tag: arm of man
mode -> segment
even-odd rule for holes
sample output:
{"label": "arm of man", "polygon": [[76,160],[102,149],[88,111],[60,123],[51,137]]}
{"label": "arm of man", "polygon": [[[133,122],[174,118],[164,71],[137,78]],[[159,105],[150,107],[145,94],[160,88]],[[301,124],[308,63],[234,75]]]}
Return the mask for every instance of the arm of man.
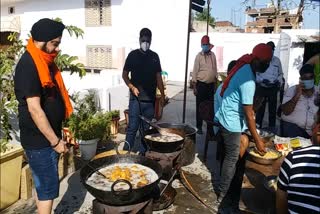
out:
{"label": "arm of man", "polygon": [[256,123],[254,118],[254,114],[253,107],[252,105],[243,105],[244,112],[249,130],[253,138],[257,148],[259,152],[263,153],[262,154],[266,152],[264,144],[262,140],[258,134],[256,128]]}
{"label": "arm of man", "polygon": [[240,99],[243,109],[247,124],[250,132],[253,138],[257,148],[260,153],[263,154],[265,153],[265,148],[264,144],[262,140],[258,134],[256,129],[255,114],[253,108],[254,97],[255,91],[255,85],[254,76],[249,77],[251,76],[246,77],[242,76],[241,80],[239,80]]}
{"label": "arm of man", "polygon": [[213,65],[213,71],[216,75],[216,78],[215,83],[218,77],[217,66],[216,57],[214,53],[212,51]]}
{"label": "arm of man", "polygon": [[34,122],[42,134],[47,138],[51,145],[51,146],[55,146],[58,142],[58,144],[54,149],[56,152],[61,153],[67,152],[66,143],[57,137],[52,128],[40,104],[40,97],[35,96],[33,97],[27,97],[26,100],[29,112]]}
{"label": "arm of man", "polygon": [[132,71],[133,65],[133,63],[136,57],[135,56],[134,52],[130,52],[127,58],[126,59],[125,64],[123,70],[122,77],[124,81],[131,91],[135,96],[139,96],[139,92],[138,88],[135,87],[131,82],[129,78],[129,72]]}
{"label": "arm of man", "polygon": [[277,214],[287,214],[288,212],[288,207],[287,192],[282,190],[278,188],[276,194],[276,206]]}
{"label": "arm of man", "polygon": [[164,105],[165,99],[164,86],[162,77],[160,72],[157,72],[156,75],[157,83],[157,87],[160,91],[161,95],[161,104]]}
{"label": "arm of man", "polygon": [[139,96],[139,92],[140,93],[138,89],[138,88],[135,87],[131,82],[129,78],[129,71],[123,70],[122,77],[124,81],[128,87],[132,92],[135,96]]}
{"label": "arm of man", "polygon": [[[290,92],[292,91],[287,91],[287,92],[284,98],[284,104],[281,105],[282,113],[285,115],[289,115],[293,112],[300,97],[302,93],[302,88],[301,84],[300,84],[296,86],[294,96],[290,99],[288,100],[288,96],[290,96]],[[287,98],[288,101],[286,101]]]}
{"label": "arm of man", "polygon": [[197,95],[196,85],[197,79],[197,74],[199,70],[200,66],[200,61],[199,54],[198,54],[195,59],[192,73],[192,77],[193,89],[194,95]]}

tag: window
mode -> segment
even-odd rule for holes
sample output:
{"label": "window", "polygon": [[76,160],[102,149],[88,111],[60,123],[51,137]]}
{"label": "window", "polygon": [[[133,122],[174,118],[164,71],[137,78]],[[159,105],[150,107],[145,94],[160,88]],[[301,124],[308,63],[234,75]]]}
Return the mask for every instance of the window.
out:
{"label": "window", "polygon": [[87,46],[87,66],[93,68],[112,68],[112,46]]}
{"label": "window", "polygon": [[15,7],[8,7],[8,14],[14,14],[15,12]]}
{"label": "window", "polygon": [[86,26],[89,27],[107,26],[111,26],[111,0],[85,0],[85,18]]}
{"label": "window", "polygon": [[267,23],[273,23],[273,19],[268,18],[267,21]]}

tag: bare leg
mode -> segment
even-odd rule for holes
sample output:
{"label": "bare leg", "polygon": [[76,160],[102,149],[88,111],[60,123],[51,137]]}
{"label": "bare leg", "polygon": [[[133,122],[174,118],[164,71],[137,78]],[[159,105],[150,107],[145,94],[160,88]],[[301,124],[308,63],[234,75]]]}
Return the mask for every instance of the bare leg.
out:
{"label": "bare leg", "polygon": [[53,202],[53,200],[49,200],[41,201],[38,200],[37,194],[35,194],[36,202],[37,206],[38,214],[51,214]]}
{"label": "bare leg", "polygon": [[240,158],[242,158],[243,157],[245,153],[247,148],[248,148],[249,144],[249,140],[247,136],[244,134],[242,134],[240,140]]}

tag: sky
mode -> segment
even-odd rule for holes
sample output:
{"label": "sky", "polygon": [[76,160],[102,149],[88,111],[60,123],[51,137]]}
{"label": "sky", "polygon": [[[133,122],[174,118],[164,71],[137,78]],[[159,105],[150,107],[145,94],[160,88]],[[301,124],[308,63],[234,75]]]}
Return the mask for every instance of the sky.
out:
{"label": "sky", "polygon": [[[212,8],[210,14],[218,21],[230,21],[234,24],[243,28],[246,21],[246,16],[244,12],[246,7],[245,5],[241,4],[245,0],[211,0],[210,4]],[[319,2],[312,2],[316,5],[313,9],[313,6],[309,6],[305,10],[303,15],[304,19],[304,24],[302,28],[305,29],[320,29],[320,11]],[[256,0],[256,6],[259,7],[263,6],[272,1],[266,0]],[[283,0],[284,3],[286,1],[291,3],[289,8],[293,8],[300,1],[296,0]],[[249,6],[253,1],[249,0]],[[277,2],[277,0],[274,1]]]}

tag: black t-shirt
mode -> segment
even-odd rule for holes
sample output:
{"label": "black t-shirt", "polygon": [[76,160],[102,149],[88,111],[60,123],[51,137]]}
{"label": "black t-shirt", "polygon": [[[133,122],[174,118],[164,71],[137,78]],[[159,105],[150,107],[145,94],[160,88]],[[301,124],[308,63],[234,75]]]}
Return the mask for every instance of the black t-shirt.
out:
{"label": "black t-shirt", "polygon": [[65,109],[63,100],[57,87],[47,88],[43,88],[41,84],[35,64],[30,54],[26,51],[22,56],[17,65],[15,71],[14,81],[16,97],[19,103],[18,107],[19,115],[19,119],[20,137],[23,148],[28,149],[39,149],[50,146],[50,143],[37,127],[32,118],[28,109],[26,98],[36,96],[40,97],[41,106],[45,113],[52,128],[57,136],[61,138],[61,128],[65,113]]}
{"label": "black t-shirt", "polygon": [[150,50],[146,52],[142,52],[139,48],[135,50],[130,52],[127,58],[124,66],[124,70],[131,72],[131,83],[136,87],[137,87],[140,93],[138,98],[142,101],[155,101],[157,84],[156,77],[156,73],[162,71],[158,54]]}

